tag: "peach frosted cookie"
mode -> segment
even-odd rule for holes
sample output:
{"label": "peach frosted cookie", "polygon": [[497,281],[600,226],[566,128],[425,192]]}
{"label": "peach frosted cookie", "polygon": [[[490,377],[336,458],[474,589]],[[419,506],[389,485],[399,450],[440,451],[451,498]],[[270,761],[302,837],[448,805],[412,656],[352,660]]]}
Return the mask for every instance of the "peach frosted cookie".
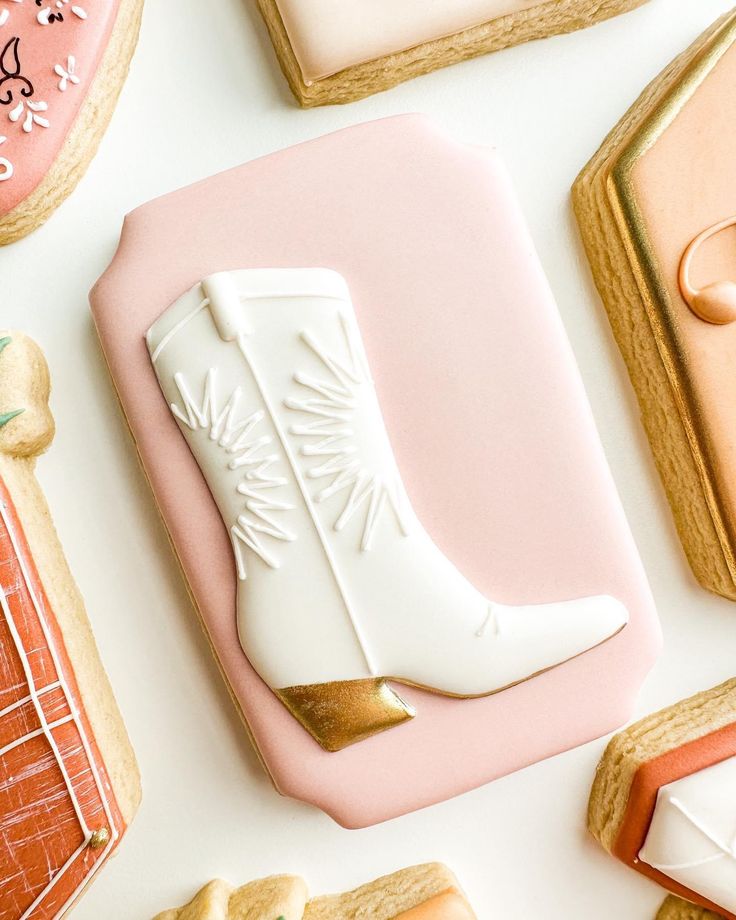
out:
{"label": "peach frosted cookie", "polygon": [[640,403],[641,415],[685,552],[697,579],[707,589],[736,600],[736,430],[732,409],[736,395],[732,366],[736,347],[736,263],[733,252],[736,193],[730,167],[736,155],[736,11],[724,16],[655,79],[616,126],[577,179],[573,192],[574,206],[595,280]]}

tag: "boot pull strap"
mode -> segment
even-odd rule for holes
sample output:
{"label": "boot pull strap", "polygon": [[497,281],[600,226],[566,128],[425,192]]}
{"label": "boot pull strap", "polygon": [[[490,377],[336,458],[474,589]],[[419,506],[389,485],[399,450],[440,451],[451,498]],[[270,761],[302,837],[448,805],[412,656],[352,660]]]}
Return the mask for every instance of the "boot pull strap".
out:
{"label": "boot pull strap", "polygon": [[201,283],[204,296],[209,302],[209,309],[220,337],[225,341],[234,341],[243,333],[248,333],[249,329],[242,310],[241,299],[231,273],[227,272],[220,272],[207,276]]}

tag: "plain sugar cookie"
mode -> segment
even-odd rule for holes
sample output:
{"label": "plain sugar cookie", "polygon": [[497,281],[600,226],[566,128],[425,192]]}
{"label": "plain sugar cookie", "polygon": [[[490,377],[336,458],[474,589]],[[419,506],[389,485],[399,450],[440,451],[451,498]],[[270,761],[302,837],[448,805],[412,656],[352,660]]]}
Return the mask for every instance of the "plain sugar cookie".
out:
{"label": "plain sugar cookie", "polygon": [[305,882],[297,876],[282,875],[269,877],[249,883],[237,889],[222,880],[215,880],[205,885],[185,907],[169,909],[159,914],[153,920],[302,920],[308,896]]}
{"label": "plain sugar cookie", "polygon": [[211,881],[184,907],[171,909],[157,915],[153,920],[369,920],[475,920],[475,915],[453,874],[442,864],[433,863],[410,867],[380,878],[353,891],[342,894],[319,897],[309,900],[305,882],[297,876],[275,876],[252,882],[237,889],[222,880]]}

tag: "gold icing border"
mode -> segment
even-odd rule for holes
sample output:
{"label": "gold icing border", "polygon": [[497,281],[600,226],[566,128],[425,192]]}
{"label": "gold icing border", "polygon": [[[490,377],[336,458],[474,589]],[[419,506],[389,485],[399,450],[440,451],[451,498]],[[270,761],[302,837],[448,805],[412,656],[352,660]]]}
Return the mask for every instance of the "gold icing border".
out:
{"label": "gold icing border", "polygon": [[695,400],[677,348],[675,311],[638,202],[633,181],[633,172],[638,160],[649,151],[664,134],[736,40],[736,11],[723,16],[722,23],[699,51],[664,97],[634,130],[606,178],[606,192],[623,246],[643,302],[661,360],[665,369],[703,488],[705,500],[731,577],[736,585],[736,555],[732,538],[713,486],[711,471],[712,463],[705,455]]}

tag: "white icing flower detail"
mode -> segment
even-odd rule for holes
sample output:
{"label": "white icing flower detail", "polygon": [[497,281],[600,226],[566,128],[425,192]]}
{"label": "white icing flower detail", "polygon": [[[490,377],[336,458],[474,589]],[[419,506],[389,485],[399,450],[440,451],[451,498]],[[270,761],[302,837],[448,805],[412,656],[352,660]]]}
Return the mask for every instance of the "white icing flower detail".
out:
{"label": "white icing flower detail", "polygon": [[[56,0],[53,4],[45,7],[38,12],[37,17],[37,21],[42,25],[47,25],[63,19],[63,15],[58,11],[63,11],[66,6],[70,3],[70,0]],[[84,8],[75,4],[71,6],[71,12],[81,20],[85,20],[88,14]]]}
{"label": "white icing flower detail", "polygon": [[74,56],[69,55],[65,67],[59,63],[54,66],[54,71],[60,78],[58,85],[58,89],[62,92],[66,90],[69,83],[76,85],[80,84],[80,78],[75,74],[76,60]]}
{"label": "white icing flower detail", "polygon": [[[0,157],[0,182],[10,179],[12,177],[14,170],[12,163],[6,157]],[[0,136],[0,144],[5,143],[7,139],[5,136]]]}
{"label": "white icing flower detail", "polygon": [[[10,17],[10,11],[7,9],[5,9],[0,12],[0,28],[7,23]],[[4,0],[4,2],[13,2],[18,3],[23,1],[21,0]],[[4,177],[9,179],[9,176]]]}
{"label": "white icing flower detail", "polygon": [[19,121],[25,112],[25,117],[22,124],[22,128],[25,133],[30,133],[35,125],[45,128],[50,126],[49,121],[37,113],[47,111],[48,107],[48,103],[41,101],[37,102],[29,101],[20,101],[8,114],[9,120],[15,123]]}

